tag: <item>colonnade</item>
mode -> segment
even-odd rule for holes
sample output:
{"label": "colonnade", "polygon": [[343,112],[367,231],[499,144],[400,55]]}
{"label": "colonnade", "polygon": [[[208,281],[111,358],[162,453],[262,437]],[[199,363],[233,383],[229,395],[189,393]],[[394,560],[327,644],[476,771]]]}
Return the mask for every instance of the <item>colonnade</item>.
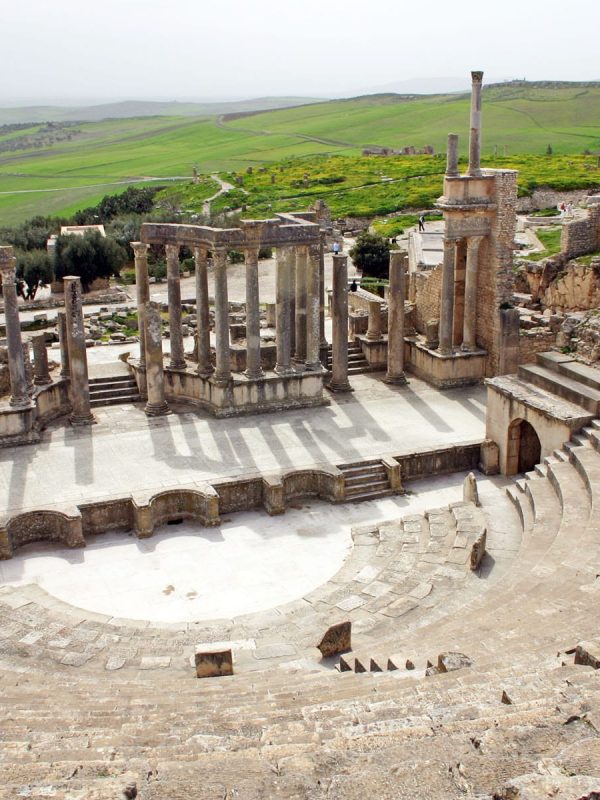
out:
{"label": "colonnade", "polygon": [[[484,237],[483,234],[456,239],[448,237],[444,238],[444,248],[442,268],[439,338],[439,352],[443,355],[452,355],[456,343],[462,352],[472,352],[477,350],[476,334],[477,330],[477,288],[480,245]],[[464,309],[461,341],[457,343],[455,333],[457,248],[463,241],[466,242],[466,263],[464,293]]]}

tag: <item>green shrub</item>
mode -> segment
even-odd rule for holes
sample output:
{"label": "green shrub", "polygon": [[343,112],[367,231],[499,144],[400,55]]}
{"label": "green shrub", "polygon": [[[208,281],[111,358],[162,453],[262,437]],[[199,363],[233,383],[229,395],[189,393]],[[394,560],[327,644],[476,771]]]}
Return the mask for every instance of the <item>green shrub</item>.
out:
{"label": "green shrub", "polygon": [[82,287],[84,292],[88,291],[94,280],[98,278],[109,278],[113,276],[118,276],[121,268],[127,261],[127,252],[112,239],[103,237],[96,231],[86,233],[84,236],[63,235],[56,238],[54,268],[55,276],[59,280],[68,275],[78,275],[81,279]]}
{"label": "green shrub", "polygon": [[389,253],[391,248],[386,238],[378,234],[373,234],[363,230],[358,236],[355,244],[349,252],[349,254],[357,268],[361,270],[364,276],[369,276],[377,278],[387,278],[389,275]]}
{"label": "green shrub", "polygon": [[19,291],[24,298],[28,300],[33,300],[40,286],[48,285],[54,279],[54,272],[51,260],[45,250],[37,249],[39,250],[21,251],[17,251],[16,256],[17,262],[16,271],[16,275],[19,286]]}

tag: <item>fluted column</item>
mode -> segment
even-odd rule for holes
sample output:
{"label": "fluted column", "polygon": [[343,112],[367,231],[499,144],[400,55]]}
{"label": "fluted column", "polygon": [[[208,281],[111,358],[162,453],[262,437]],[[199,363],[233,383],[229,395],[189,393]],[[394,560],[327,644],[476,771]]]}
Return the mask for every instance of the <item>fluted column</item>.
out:
{"label": "fluted column", "polygon": [[12,246],[1,246],[0,251],[0,273],[2,280],[2,284],[5,313],[5,322],[8,356],[8,361],[11,391],[10,405],[17,408],[29,406],[31,401],[27,393],[27,387],[22,346],[16,287],[16,259],[14,255]]}
{"label": "fluted column", "polygon": [[479,236],[472,236],[467,239],[467,250],[465,284],[464,318],[463,331],[463,338],[461,350],[466,351],[473,351],[477,349],[476,339],[477,319],[477,290],[479,249],[483,237]]}
{"label": "fluted column", "polygon": [[403,385],[407,383],[404,371],[404,346],[405,286],[405,254],[400,251],[391,251],[390,256],[388,306],[388,349],[386,383]]}
{"label": "fluted column", "polygon": [[149,245],[141,242],[131,242],[131,246],[134,253],[134,260],[136,284],[136,293],[139,343],[140,347],[139,367],[144,370],[146,365],[145,346],[145,317],[146,305],[150,298],[149,287],[148,262],[148,255]]}
{"label": "fluted column", "polygon": [[455,241],[450,239],[444,238],[444,252],[442,270],[442,279],[440,313],[439,340],[440,338],[439,352],[444,355],[448,355],[452,354],[453,332],[454,302],[455,254]]}
{"label": "fluted column", "polygon": [[[61,366],[60,377],[70,377],[69,367],[68,344],[67,336],[66,315],[64,311],[57,311],[57,326],[61,357]],[[143,331],[141,331],[139,335],[143,336]]]}
{"label": "fluted column", "polygon": [[480,177],[482,173],[480,167],[481,129],[481,97],[483,72],[474,70],[471,74],[472,78],[471,109],[471,120],[469,148],[469,161],[468,174],[472,177]]}
{"label": "fluted column", "polygon": [[209,304],[207,270],[207,250],[203,248],[194,248],[196,287],[197,361],[197,371],[199,375],[206,376],[211,375],[214,371],[211,361]]}
{"label": "fluted column", "polygon": [[45,334],[41,333],[32,336],[32,342],[34,357],[34,385],[43,386],[52,383],[49,371],[49,365]]}
{"label": "fluted column", "polygon": [[320,340],[320,244],[309,246],[306,275],[306,369],[310,371],[321,371],[321,364],[319,356]]}
{"label": "fluted column", "polygon": [[258,262],[259,247],[249,247],[244,250],[245,256],[246,278],[246,340],[247,344],[246,369],[245,374],[250,379],[257,379],[263,377],[263,372],[261,364],[260,339],[260,316],[259,293]]}
{"label": "fluted column", "polygon": [[305,367],[306,357],[307,331],[306,327],[307,283],[307,269],[308,251],[306,246],[297,246],[296,251],[295,286],[295,349],[294,360],[301,369]]}
{"label": "fluted column", "polygon": [[146,370],[147,402],[144,410],[147,416],[161,416],[169,413],[169,408],[165,398],[162,339],[162,321],[159,304],[147,301],[145,311],[145,336]]}
{"label": "fluted column", "polygon": [[70,378],[70,396],[72,408],[70,419],[72,425],[86,425],[95,422],[94,417],[91,411],[90,400],[88,371],[81,289],[81,279],[76,276],[67,276],[63,278],[64,290]]}
{"label": "fluted column", "polygon": [[214,380],[220,384],[225,384],[231,379],[230,362],[229,319],[228,285],[227,280],[227,251],[223,249],[214,249],[213,254],[215,301],[216,366]]}
{"label": "fluted column", "polygon": [[279,374],[284,375],[291,373],[291,330],[293,323],[291,312],[291,298],[293,290],[292,281],[292,263],[295,258],[294,249],[290,247],[278,247],[276,254],[277,263],[276,272],[276,345],[277,351],[275,371]]}
{"label": "fluted column", "polygon": [[181,292],[179,259],[180,245],[167,244],[166,249],[169,317],[170,361],[169,366],[173,369],[184,369],[186,365],[184,354],[184,350],[181,317]]}
{"label": "fluted column", "polygon": [[325,261],[326,235],[325,231],[320,231],[319,259],[319,318],[320,348],[326,348],[328,344],[325,333]]}
{"label": "fluted column", "polygon": [[353,391],[348,379],[348,282],[347,255],[333,254],[333,295],[332,302],[333,319],[332,342],[332,370],[329,388],[336,392]]}

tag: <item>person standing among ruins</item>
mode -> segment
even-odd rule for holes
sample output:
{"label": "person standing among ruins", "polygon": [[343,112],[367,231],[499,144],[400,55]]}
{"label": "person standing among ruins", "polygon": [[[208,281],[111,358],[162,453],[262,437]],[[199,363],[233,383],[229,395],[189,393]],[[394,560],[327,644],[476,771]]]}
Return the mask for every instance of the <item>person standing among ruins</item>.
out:
{"label": "person standing among ruins", "polygon": [[419,228],[419,232],[424,232],[425,230],[425,217],[422,213],[419,217],[418,222]]}
{"label": "person standing among ruins", "polygon": [[334,255],[338,255],[340,251],[340,246],[338,241],[336,240],[335,239],[333,246],[333,251]]}

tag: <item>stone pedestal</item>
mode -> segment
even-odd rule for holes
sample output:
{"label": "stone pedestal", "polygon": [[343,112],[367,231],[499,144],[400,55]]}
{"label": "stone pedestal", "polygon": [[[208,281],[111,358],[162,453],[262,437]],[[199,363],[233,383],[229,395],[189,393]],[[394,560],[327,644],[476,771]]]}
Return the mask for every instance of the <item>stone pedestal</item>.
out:
{"label": "stone pedestal", "polygon": [[145,314],[146,326],[145,335],[147,402],[144,411],[149,416],[161,416],[169,413],[169,408],[165,399],[161,320],[160,307],[156,304],[149,301],[146,305]]}
{"label": "stone pedestal", "polygon": [[260,352],[260,317],[259,294],[258,263],[259,247],[245,249],[246,283],[246,331],[247,353],[247,365],[245,373],[249,379],[257,379],[263,377]]}
{"label": "stone pedestal", "polygon": [[388,307],[388,345],[386,382],[392,384],[403,385],[407,383],[404,371],[404,313],[405,277],[404,273],[405,265],[405,255],[400,251],[391,251],[390,256]]}
{"label": "stone pedestal", "polygon": [[276,335],[277,357],[275,371],[282,376],[292,372],[291,361],[291,330],[293,323],[291,311],[292,280],[292,261],[295,257],[293,248],[281,247],[277,249],[276,298]]}
{"label": "stone pedestal", "polygon": [[195,262],[196,296],[197,336],[197,371],[199,375],[208,376],[214,372],[211,360],[210,337],[210,325],[207,270],[207,251],[203,248],[194,248],[194,255]]}
{"label": "stone pedestal", "polygon": [[215,297],[215,324],[216,346],[216,369],[214,375],[214,381],[221,385],[228,383],[231,377],[230,366],[229,313],[227,274],[227,251],[223,249],[216,249],[213,254]]}
{"label": "stone pedestal", "polygon": [[16,260],[11,246],[1,246],[0,251],[0,273],[2,280],[3,295],[5,310],[5,321],[9,371],[11,390],[10,405],[16,408],[27,408],[31,402],[27,392],[27,384],[23,354],[16,288]]}
{"label": "stone pedestal", "polygon": [[368,341],[379,341],[381,338],[381,305],[379,301],[375,300],[368,300],[368,327],[366,337]]}
{"label": "stone pedestal", "polygon": [[86,347],[80,278],[75,276],[66,276],[64,280],[64,291],[70,378],[70,390],[72,410],[70,421],[72,425],[87,425],[96,422],[91,411]]}
{"label": "stone pedestal", "polygon": [[333,254],[333,290],[332,301],[333,319],[332,342],[332,369],[331,378],[328,388],[333,391],[340,392],[353,391],[348,379],[348,284],[347,257],[343,255]]}
{"label": "stone pedestal", "polygon": [[49,385],[52,381],[49,371],[49,366],[47,349],[46,344],[45,334],[41,333],[32,337],[33,350],[34,356],[34,384],[40,386]]}
{"label": "stone pedestal", "polygon": [[[60,376],[68,378],[70,374],[69,369],[68,343],[67,338],[66,315],[64,311],[59,311],[57,314],[57,327],[59,339],[61,359],[61,367]],[[143,336],[143,331],[141,331],[139,335]]]}
{"label": "stone pedestal", "polygon": [[185,369],[186,364],[185,360],[181,320],[181,297],[179,256],[180,246],[167,244],[166,249],[168,291],[169,319],[170,361],[169,366],[173,369]]}

